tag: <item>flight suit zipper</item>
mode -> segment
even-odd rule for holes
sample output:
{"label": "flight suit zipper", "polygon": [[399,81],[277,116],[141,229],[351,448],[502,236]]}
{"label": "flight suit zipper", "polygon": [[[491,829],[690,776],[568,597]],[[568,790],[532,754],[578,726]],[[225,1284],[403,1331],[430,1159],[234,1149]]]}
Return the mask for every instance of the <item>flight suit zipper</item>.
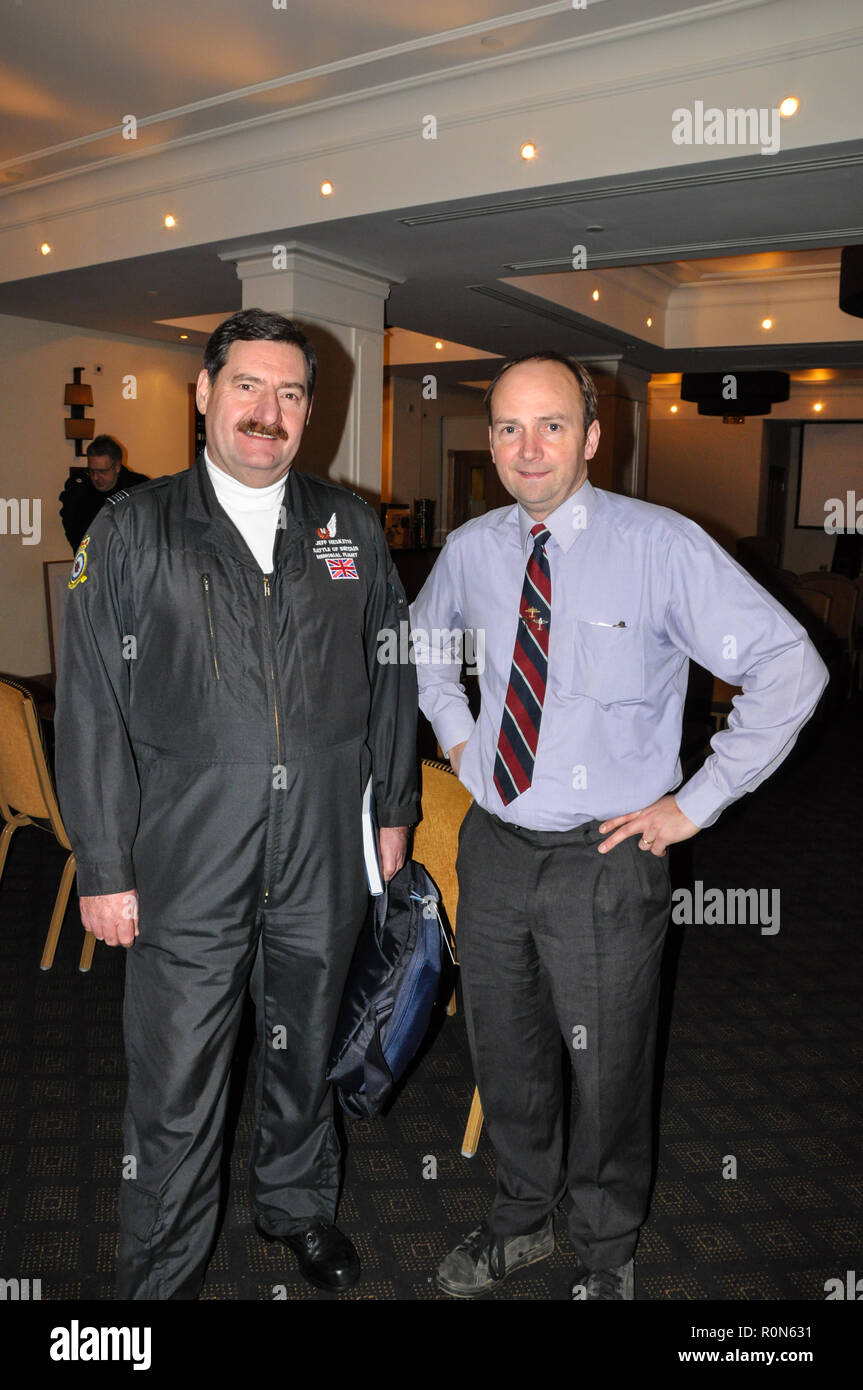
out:
{"label": "flight suit zipper", "polygon": [[[269,576],[264,574],[265,616],[266,632],[272,690],[275,736],[276,758],[276,766],[281,767],[280,729],[279,723],[275,666],[270,615],[270,599],[271,593]],[[268,901],[270,889],[268,881],[265,887],[263,900],[265,906]]]}
{"label": "flight suit zipper", "polygon": [[212,611],[210,589],[211,585],[210,576],[207,572],[201,575],[209,632],[213,665],[216,679],[221,680],[219,668]]}

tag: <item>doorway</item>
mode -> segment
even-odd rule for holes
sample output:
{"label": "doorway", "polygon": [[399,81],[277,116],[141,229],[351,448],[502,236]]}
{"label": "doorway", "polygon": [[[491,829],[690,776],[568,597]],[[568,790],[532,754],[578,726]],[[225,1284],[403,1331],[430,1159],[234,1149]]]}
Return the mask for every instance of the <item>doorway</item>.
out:
{"label": "doorway", "polygon": [[451,482],[450,490],[451,506],[451,516],[448,520],[450,529],[454,529],[472,518],[501,507],[511,505],[514,500],[501,483],[488,451],[474,451],[460,450],[450,452]]}

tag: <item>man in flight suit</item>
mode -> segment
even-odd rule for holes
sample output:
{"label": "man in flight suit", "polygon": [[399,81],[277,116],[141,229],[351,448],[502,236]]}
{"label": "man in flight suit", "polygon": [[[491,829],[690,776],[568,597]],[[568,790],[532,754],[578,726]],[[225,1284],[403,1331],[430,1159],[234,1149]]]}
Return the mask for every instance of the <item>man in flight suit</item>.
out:
{"label": "man in flight suit", "polygon": [[313,347],[286,318],[254,309],[234,314],[210,338],[197,386],[197,403],[206,419],[206,451],[187,472],[145,484],[98,516],[73,563],[58,682],[57,769],[63,816],[76,854],[82,921],[105,944],[127,946],[124,1030],[129,1079],[125,1120],[118,1295],[128,1299],[196,1299],[215,1234],[227,1085],[247,984],[255,997],[258,1027],[256,1113],[250,1160],[250,1193],[257,1230],[292,1247],[308,1280],[323,1288],[347,1288],[360,1272],[355,1249],[335,1225],[339,1154],[325,1072],[344,981],[368,903],[360,805],[371,777],[384,878],[392,877],[404,860],[408,825],[418,817],[415,766],[416,687],[413,667],[377,661],[378,635],[406,618],[406,601],[374,512],[348,490],[291,469],[311,410],[316,364]]}

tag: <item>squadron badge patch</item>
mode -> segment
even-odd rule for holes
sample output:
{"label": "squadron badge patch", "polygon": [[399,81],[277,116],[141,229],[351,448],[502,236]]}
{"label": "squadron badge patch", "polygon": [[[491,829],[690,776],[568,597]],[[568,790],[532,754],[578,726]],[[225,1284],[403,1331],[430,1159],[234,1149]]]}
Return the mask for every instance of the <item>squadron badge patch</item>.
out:
{"label": "squadron badge patch", "polygon": [[351,579],[358,580],[357,557],[359,553],[359,547],[350,537],[337,535],[337,513],[333,512],[326,525],[317,527],[313,551],[314,556],[325,563],[332,580]]}
{"label": "squadron badge patch", "polygon": [[74,558],[71,573],[67,588],[72,591],[78,584],[86,582],[87,548],[90,538],[87,534],[82,540]]}

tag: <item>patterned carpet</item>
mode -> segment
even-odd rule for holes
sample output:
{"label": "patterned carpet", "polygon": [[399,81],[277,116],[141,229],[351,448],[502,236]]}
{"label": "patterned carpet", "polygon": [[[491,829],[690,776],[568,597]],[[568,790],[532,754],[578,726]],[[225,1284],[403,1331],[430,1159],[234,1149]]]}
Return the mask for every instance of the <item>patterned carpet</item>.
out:
{"label": "patterned carpet", "polygon": [[[763,935],[757,925],[671,927],[666,961],[656,1188],[635,1264],[639,1300],[825,1300],[824,1282],[863,1267],[863,1136],[860,928],[861,710],[859,701],[810,726],[788,765],[708,831],[674,853],[674,883],[781,890],[780,931]],[[42,974],[37,965],[64,856],[47,836],[28,829],[15,836],[0,896],[0,1276],[41,1278],[43,1300],[112,1299],[124,1071],[120,1030],[123,954],[98,945],[89,977],[76,972],[81,941],[76,908],[70,908],[53,970]],[[345,1299],[422,1301],[440,1298],[431,1276],[438,1259],[483,1217],[493,1189],[493,1157],[484,1137],[473,1161],[459,1155],[473,1085],[461,1011],[453,1018],[438,1017],[423,1054],[389,1115],[371,1122],[348,1122],[346,1176],[340,1221],[359,1247],[365,1277]],[[250,1117],[242,1065],[236,1076],[236,1120],[224,1221],[204,1292],[208,1300],[328,1299],[298,1278],[292,1257],[260,1240],[251,1225],[244,1179]],[[555,1256],[515,1277],[495,1296],[502,1300],[566,1300],[573,1262],[562,1213]]]}

